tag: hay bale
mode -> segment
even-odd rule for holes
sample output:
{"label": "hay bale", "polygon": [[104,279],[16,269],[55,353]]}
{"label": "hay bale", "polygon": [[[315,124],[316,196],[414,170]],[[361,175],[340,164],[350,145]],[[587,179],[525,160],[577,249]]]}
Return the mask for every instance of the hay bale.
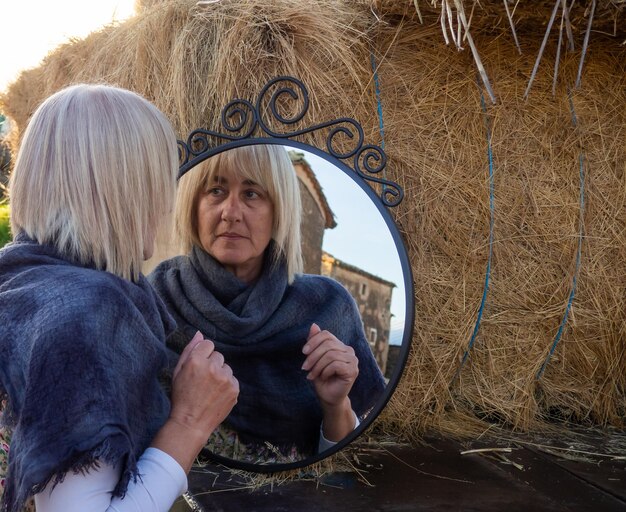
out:
{"label": "hay bale", "polygon": [[[407,235],[412,268],[416,279],[416,333],[410,366],[385,419],[406,433],[430,429],[461,434],[474,434],[482,428],[476,417],[522,430],[539,430],[555,419],[582,423],[623,425],[626,387],[623,290],[624,245],[623,241],[626,104],[623,50],[595,45],[585,73],[585,89],[572,93],[579,126],[573,126],[566,84],[573,84],[577,72],[578,56],[567,55],[561,67],[562,80],[554,98],[551,93],[552,73],[542,72],[529,101],[521,99],[539,45],[529,45],[521,57],[512,46],[487,37],[477,39],[495,86],[498,103],[482,112],[479,82],[470,56],[434,46],[430,38],[406,27],[389,29],[377,37],[380,52],[389,51],[379,71],[383,97],[397,100],[385,110],[386,146],[394,173],[401,175],[407,196],[398,220]],[[477,341],[461,374],[455,377],[476,322],[485,279],[489,234],[489,196],[486,117],[491,120],[495,173],[495,239],[490,287]],[[579,235],[579,157],[583,151],[587,165],[583,252],[574,304],[559,345],[541,380],[535,379],[559,328],[571,289]]]}
{"label": "hay bale", "polygon": [[[380,142],[376,98],[370,60],[372,52],[378,65],[389,177],[404,187],[406,199],[393,213],[404,235],[415,279],[416,322],[411,357],[398,390],[377,424],[377,430],[416,440],[428,430],[461,436],[476,435],[496,424],[524,431],[547,430],[554,420],[597,425],[622,425],[626,412],[625,308],[626,218],[626,143],[626,51],[617,37],[594,33],[584,68],[583,88],[569,93],[578,71],[580,52],[562,54],[554,97],[552,93],[556,39],[550,38],[528,100],[523,98],[545,29],[527,2],[519,2],[520,36],[521,56],[494,2],[482,2],[472,16],[473,36],[494,88],[497,104],[481,103],[481,85],[471,53],[444,46],[437,11],[424,1],[423,25],[410,10],[414,2],[323,0],[308,3],[305,10],[299,0],[223,1],[200,10],[193,0],[143,1],[136,17],[59,48],[38,68],[24,74],[0,101],[22,130],[38,101],[69,83],[102,81],[126,87],[145,95],[170,116],[181,137],[199,125],[217,129],[220,110],[234,96],[253,100],[267,80],[282,73],[297,76],[308,85],[312,100],[307,124],[335,118],[339,112],[362,122],[368,142]],[[475,343],[464,366],[460,364],[476,325],[484,289],[492,212],[494,216],[491,278]],[[559,343],[541,379],[536,379],[562,322],[576,275],[577,287]],[[578,266],[576,260],[581,230],[579,159],[583,154],[585,163],[582,257]],[[624,15],[622,2],[599,2],[599,20]],[[490,209],[487,125],[492,136],[494,210]],[[585,13],[571,13],[575,36],[582,37]],[[303,137],[304,142],[320,145],[320,134]],[[572,104],[578,121],[573,125]]]}
{"label": "hay bale", "polygon": [[313,102],[309,111],[313,120],[325,120],[329,111],[338,111],[354,116],[369,98],[369,66],[366,29],[371,17],[357,5],[329,0],[322,0],[303,9],[300,0],[268,0],[257,2],[220,2],[205,8],[198,8],[193,0],[160,1],[118,26],[110,26],[85,38],[62,46],[46,58],[38,72],[45,70],[43,83],[29,96],[27,105],[20,94],[21,80],[11,87],[1,102],[19,127],[23,127],[36,104],[57,90],[75,82],[105,82],[134,90],[151,100],[171,118],[181,135],[198,126],[218,127],[220,109],[235,96],[253,98],[268,80],[279,74],[298,76],[309,86]]}

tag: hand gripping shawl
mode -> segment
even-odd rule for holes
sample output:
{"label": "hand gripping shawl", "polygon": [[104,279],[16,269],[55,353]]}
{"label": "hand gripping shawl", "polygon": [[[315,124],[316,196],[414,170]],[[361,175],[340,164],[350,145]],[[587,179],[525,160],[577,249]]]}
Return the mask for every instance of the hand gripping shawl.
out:
{"label": "hand gripping shawl", "polygon": [[238,403],[227,418],[227,424],[235,430],[244,443],[270,443],[283,451],[294,445],[304,454],[315,453],[322,416],[321,409],[312,384],[301,367],[305,359],[302,350],[313,322],[354,348],[359,361],[359,375],[349,395],[353,409],[361,417],[373,406],[384,390],[385,383],[364,335],[362,322],[355,302],[344,287],[332,279],[315,275],[298,275],[292,285],[288,285],[286,265],[282,262],[275,266],[266,263],[258,280],[249,286],[240,281],[203,250],[195,247],[189,256],[180,256],[164,262],[148,276],[178,323],[178,331],[168,339],[168,346],[179,353],[197,330],[215,342],[216,349],[222,353],[240,384]]}
{"label": "hand gripping shawl", "polygon": [[143,276],[136,284],[109,273],[74,264],[60,256],[52,247],[38,244],[19,234],[15,242],[0,250],[0,392],[8,403],[1,422],[13,431],[3,510],[18,511],[27,497],[41,491],[54,476],[59,481],[68,472],[86,471],[101,462],[112,464],[122,463],[122,478],[113,493],[117,496],[123,496],[130,478],[137,478],[136,461],[169,415],[169,402],[158,382],[158,374],[167,362],[165,337],[175,326],[162,303]]}

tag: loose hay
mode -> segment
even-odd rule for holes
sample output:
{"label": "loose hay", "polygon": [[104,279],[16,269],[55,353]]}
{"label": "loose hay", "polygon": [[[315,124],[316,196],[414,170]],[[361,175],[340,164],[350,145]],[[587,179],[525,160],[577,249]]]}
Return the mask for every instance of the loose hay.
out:
{"label": "loose hay", "polygon": [[[596,46],[586,72],[587,87],[572,94],[579,127],[573,125],[566,85],[574,83],[578,60],[573,54],[564,56],[561,73],[563,81],[553,99],[550,72],[539,73],[531,102],[520,101],[527,78],[519,70],[531,70],[534,51],[518,54],[513,47],[482,36],[479,46],[492,74],[499,103],[486,109],[493,126],[492,142],[495,162],[495,234],[494,259],[486,307],[475,346],[457,381],[453,379],[475,323],[485,276],[489,234],[487,132],[480,102],[480,86],[469,58],[442,58],[438,48],[403,26],[399,36],[391,30],[377,38],[381,47],[394,44],[379,72],[383,98],[393,98],[408,108],[386,108],[386,145],[394,171],[403,177],[407,198],[398,220],[407,235],[412,268],[416,279],[416,333],[411,364],[385,419],[417,434],[427,428],[475,435],[481,429],[469,417],[498,422],[520,430],[544,428],[545,422],[554,420],[623,425],[625,380],[623,322],[623,242],[625,139],[625,79],[623,59]],[[583,256],[573,308],[562,338],[542,380],[535,377],[553,341],[566,306],[574,275],[580,216],[578,159],[582,151],[586,163]],[[444,421],[452,409],[463,416],[458,425]]]}
{"label": "loose hay", "polygon": [[[265,81],[281,73],[299,77],[308,85],[312,101],[307,124],[347,115],[362,122],[368,142],[381,143],[370,56],[373,51],[379,77],[389,177],[405,188],[405,200],[393,213],[405,239],[415,280],[415,329],[409,362],[395,395],[375,425],[374,434],[418,441],[427,430],[463,438],[489,435],[496,425],[520,431],[553,431],[555,421],[623,427],[626,410],[626,52],[616,28],[615,37],[593,32],[582,77],[582,88],[573,91],[581,54],[562,51],[559,57],[558,80],[554,81],[557,35],[548,40],[527,102],[523,98],[545,29],[538,20],[545,22],[554,2],[521,3],[512,15],[522,54],[517,50],[503,3],[487,2],[466,9],[474,38],[498,102],[481,106],[481,93],[486,97],[471,54],[444,46],[437,13],[429,2],[418,1],[422,24],[412,2],[319,1],[303,3],[297,0],[223,1],[199,10],[193,0],[140,1],[139,16],[58,48],[39,68],[24,73],[0,101],[22,130],[38,102],[71,82],[109,82],[143,93],[169,115],[182,137],[195,127],[217,128],[220,109],[236,96],[254,101]],[[487,122],[491,128],[494,165],[494,243],[490,283],[476,341],[464,366],[458,370],[475,324],[485,281],[490,225]],[[561,323],[576,274],[577,285],[571,311],[557,347],[541,379],[536,378]],[[623,2],[598,2],[598,30],[604,30],[624,15]],[[579,162],[582,154],[585,163],[582,259],[578,270],[576,256],[581,229]],[[585,29],[585,11],[579,4],[571,14],[572,37],[580,38]],[[305,142],[321,145],[321,134],[302,137]],[[570,97],[578,120],[574,125]]]}

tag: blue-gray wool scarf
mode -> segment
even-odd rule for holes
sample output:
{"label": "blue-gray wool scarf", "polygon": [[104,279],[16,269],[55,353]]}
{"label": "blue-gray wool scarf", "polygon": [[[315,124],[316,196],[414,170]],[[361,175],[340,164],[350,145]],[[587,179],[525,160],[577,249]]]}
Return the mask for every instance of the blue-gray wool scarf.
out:
{"label": "blue-gray wool scarf", "polygon": [[349,395],[354,411],[362,417],[380,398],[385,386],[384,379],[370,350],[356,303],[344,287],[332,279],[317,275],[298,275],[293,283],[288,285],[286,263],[271,264],[267,253],[261,276],[251,285],[246,285],[202,249],[194,247],[189,256],[180,256],[162,263],[148,276],[178,323],[178,331],[168,339],[168,346],[179,354],[197,329],[213,341],[240,383],[240,393],[237,404],[227,419],[227,424],[236,430],[243,442],[262,444],[266,441],[283,450],[296,445],[304,453],[314,453],[318,442],[322,413],[312,383],[306,379],[306,371],[300,370],[305,358],[302,351],[311,326],[314,322],[354,349],[359,360],[359,375]]}
{"label": "blue-gray wool scarf", "polygon": [[41,491],[53,478],[59,482],[67,472],[85,471],[96,466],[98,461],[114,465],[122,462],[122,478],[113,493],[117,496],[123,495],[130,479],[137,477],[136,461],[169,415],[169,402],[158,381],[158,374],[167,362],[165,337],[175,326],[159,298],[142,275],[136,284],[109,273],[78,265],[59,255],[53,247],[41,245],[20,234],[13,243],[0,250],[0,393],[8,402],[1,421],[13,431],[3,510],[11,512],[19,510],[29,496]]}

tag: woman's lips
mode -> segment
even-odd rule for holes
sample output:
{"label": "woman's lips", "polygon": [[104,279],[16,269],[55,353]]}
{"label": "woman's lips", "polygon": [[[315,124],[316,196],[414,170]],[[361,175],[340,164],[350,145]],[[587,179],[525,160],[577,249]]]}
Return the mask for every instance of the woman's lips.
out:
{"label": "woman's lips", "polygon": [[219,235],[218,234],[218,238],[223,238],[229,240],[234,240],[246,238],[242,235],[241,235],[234,233],[224,233]]}

